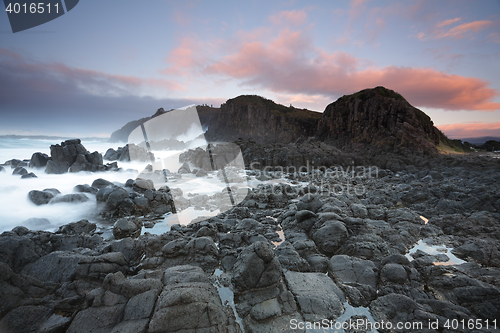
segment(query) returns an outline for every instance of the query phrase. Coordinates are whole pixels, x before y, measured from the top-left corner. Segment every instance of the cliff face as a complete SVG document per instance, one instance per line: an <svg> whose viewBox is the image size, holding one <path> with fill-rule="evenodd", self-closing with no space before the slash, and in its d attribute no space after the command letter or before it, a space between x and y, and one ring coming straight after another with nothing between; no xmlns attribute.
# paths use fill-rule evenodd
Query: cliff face
<svg viewBox="0 0 500 333"><path fill-rule="evenodd" d="M234 142L240 138L253 140L259 143L287 143L294 142L299 138L315 137L319 140L331 142L341 147L363 146L390 150L402 148L411 151L436 152L441 140L445 144L449 141L433 124L429 116L411 105L399 94L383 87L366 89L351 95L344 96L327 106L323 114L318 112L284 106L259 96L245 95L230 99L219 108L204 106L196 106L202 127L207 130L204 137L209 141L217 141ZM131 122L112 134L110 141L127 141L130 132L141 124L168 111L160 109L152 116Z"/></svg>
<svg viewBox="0 0 500 333"><path fill-rule="evenodd" d="M296 140L300 137L307 137L315 135L317 124L321 117L321 113L302 109L298 109L277 104L270 100L257 96L243 95L233 99L229 99L226 103L221 105L220 111L211 119L208 130L205 135L209 141L233 141L239 138L251 139L263 143L286 142L291 142Z"/></svg>
<svg viewBox="0 0 500 333"><path fill-rule="evenodd" d="M435 150L435 146L439 145L440 137L444 135L434 126L430 118L424 113L411 105L399 94L383 87L377 87L372 89L366 89L354 94L344 96L327 106L317 128L316 137L321 140L337 142L341 144L364 144L379 147L395 148L397 147L422 150L430 149Z"/></svg>

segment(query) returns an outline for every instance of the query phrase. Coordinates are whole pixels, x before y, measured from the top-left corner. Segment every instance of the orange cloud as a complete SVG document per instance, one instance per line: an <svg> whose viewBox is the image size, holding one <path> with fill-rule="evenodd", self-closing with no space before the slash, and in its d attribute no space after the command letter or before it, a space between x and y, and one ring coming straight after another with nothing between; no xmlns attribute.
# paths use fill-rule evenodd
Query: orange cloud
<svg viewBox="0 0 500 333"><path fill-rule="evenodd" d="M288 11L282 11L277 14L270 16L270 19L272 23L277 24L292 24L297 26L300 25L304 24L307 20L307 13L303 10L292 10Z"/></svg>
<svg viewBox="0 0 500 333"><path fill-rule="evenodd" d="M416 35L419 40L437 39L444 38L451 38L456 39L465 38L468 36L472 36L472 34L476 34L481 31L486 30L493 27L498 27L500 24L499 20L495 21L487 20L480 20L461 24L451 28L443 29L443 27L446 27L461 20L460 18L456 18L443 21L438 23L434 26L429 29L427 33L420 32Z"/></svg>
<svg viewBox="0 0 500 333"><path fill-rule="evenodd" d="M437 27L441 27L446 26L452 24L461 20L461 18L453 18L455 19L451 19L443 21L437 24Z"/></svg>
<svg viewBox="0 0 500 333"><path fill-rule="evenodd" d="M468 138L488 136L500 136L500 122L490 123L475 122L473 123L464 123L443 125L437 126L444 134L451 138Z"/></svg>
<svg viewBox="0 0 500 333"><path fill-rule="evenodd" d="M500 103L492 102L500 93L494 89L490 88L488 83L480 79L449 74L428 68L416 68L391 66L380 68L361 68L362 60L344 52L329 53L314 47L309 39L300 32L286 29L268 43L260 41L243 42L237 51L207 65L203 73L221 75L243 80L244 84L269 89L277 93L321 95L328 96L351 93L369 87L382 85L400 92L411 103L417 106L439 108L450 110L469 110L492 111L500 109Z"/></svg>
<svg viewBox="0 0 500 333"><path fill-rule="evenodd" d="M437 38L449 37L452 38L464 38L467 33L472 32L476 33L489 27L495 23L493 21L485 20L476 21L459 25L455 27L444 33L438 35Z"/></svg>

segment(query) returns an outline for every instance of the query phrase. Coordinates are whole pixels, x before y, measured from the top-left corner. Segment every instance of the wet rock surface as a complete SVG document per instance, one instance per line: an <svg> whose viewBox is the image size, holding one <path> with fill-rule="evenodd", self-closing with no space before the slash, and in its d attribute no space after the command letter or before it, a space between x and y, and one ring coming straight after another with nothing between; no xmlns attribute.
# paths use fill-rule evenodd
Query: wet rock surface
<svg viewBox="0 0 500 333"><path fill-rule="evenodd" d="M163 234L150 234L146 228L156 218L175 212L174 199L188 207L208 208L218 196L183 193L173 186L157 188L151 179L139 178L120 184L96 177L92 184L79 184L73 194L62 194L56 189L32 190L27 197L36 205L60 205L95 201L101 218L108 223L110 233L107 240L96 224L86 220L70 221L55 232L35 231L20 226L0 235L0 332L306 332L297 323L363 318L379 322L423 322L422 332L498 332L498 328L446 329L447 320L492 320L500 318L500 194L499 190L500 166L498 160L461 157L422 158L418 156L391 158L366 155L358 161L375 163L363 173L336 163L351 156L340 153L327 169L307 172L287 172L276 167L265 172L246 170L254 186L244 191L234 188L235 195L245 198L239 205L215 216L184 225L174 224ZM184 172L196 172L197 177L217 177L217 172L206 171L204 153L200 150L183 155ZM305 142L298 145L279 161L287 163L306 148L325 152L322 158L335 157L335 151L321 143ZM272 155L288 148L277 144L266 151L249 148L243 156L261 161L263 166L273 163ZM427 246L408 254L421 239ZM226 176L236 181L245 175L227 172ZM425 327L429 321L438 321L439 329ZM466 262L456 265L452 260L455 256ZM430 251L439 244L444 252ZM188 162L197 169L187 170ZM378 332L397 332L381 328Z"/></svg>

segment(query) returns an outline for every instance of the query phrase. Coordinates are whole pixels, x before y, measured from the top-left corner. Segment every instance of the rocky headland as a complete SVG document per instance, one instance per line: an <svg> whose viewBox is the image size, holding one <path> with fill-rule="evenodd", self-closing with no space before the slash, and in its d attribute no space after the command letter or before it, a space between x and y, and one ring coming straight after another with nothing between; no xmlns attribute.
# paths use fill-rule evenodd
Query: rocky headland
<svg viewBox="0 0 500 333"><path fill-rule="evenodd" d="M163 216L191 207L208 211L219 206L228 189L212 195L182 192L172 183L156 188L152 167L141 173L141 177L120 183L106 181L106 173L99 173L93 184L75 184L75 194L63 196L54 189L32 191L28 198L40 206L55 200L78 202L77 194L83 194L87 200L95 200L102 220L97 224L86 220L72 221L53 232L17 227L0 235L0 332L304 332L332 326L331 332L371 332L365 325L337 327L348 320L372 323L378 332L500 332L500 159L466 154L442 154L450 142L434 127L430 118L388 89L379 87L343 97L328 106L323 116L298 116L288 122L287 113L309 112L269 104L268 100L245 97L229 100L210 120L206 137L235 142L241 149L246 168L243 174L229 168L223 176L230 179L230 190L240 203L215 216L198 219L187 225L174 224L161 235L152 232ZM169 179L181 180L190 173L201 179L222 179L221 170L212 170L206 159L207 149L197 148L180 155L182 168L164 174ZM238 118L251 119L263 117L267 127L255 128L238 123ZM109 160L125 161L127 147L106 153ZM227 151L221 144L210 151L221 159ZM94 165L82 149L81 165ZM246 191L236 185L245 179L249 185ZM224 128L224 117L235 118ZM38 155L31 161L53 158ZM4 169L20 167L8 163Z"/></svg>

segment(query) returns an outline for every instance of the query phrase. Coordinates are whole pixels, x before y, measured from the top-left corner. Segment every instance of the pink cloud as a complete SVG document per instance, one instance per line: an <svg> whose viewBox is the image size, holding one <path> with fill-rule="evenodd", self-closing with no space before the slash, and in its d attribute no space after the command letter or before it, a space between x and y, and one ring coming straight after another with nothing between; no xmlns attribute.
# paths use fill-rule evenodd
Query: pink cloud
<svg viewBox="0 0 500 333"><path fill-rule="evenodd" d="M432 27L425 33L421 32L417 34L417 38L420 40L436 39L445 38L459 39L468 37L472 37L480 32L491 28L500 26L500 20L495 21L487 20L481 20L465 23L449 28L448 26L453 24L461 20L459 17L454 19L446 20L438 23ZM446 29L442 27L447 27Z"/></svg>
<svg viewBox="0 0 500 333"><path fill-rule="evenodd" d="M441 27L446 26L452 24L461 20L461 18L453 18L455 19L451 19L443 21L437 24L437 27Z"/></svg>
<svg viewBox="0 0 500 333"><path fill-rule="evenodd" d="M467 33L472 32L476 33L489 27L495 23L493 21L485 20L477 21L462 24L452 28L448 31L444 33L438 35L437 38L444 38L448 37L453 38L464 38Z"/></svg>
<svg viewBox="0 0 500 333"><path fill-rule="evenodd" d="M184 38L181 42L179 46L173 49L168 55L165 61L171 65L169 67L161 71L162 74L182 74L184 68L191 68L195 67L198 63L195 57L197 52L198 48L194 39L192 38Z"/></svg>
<svg viewBox="0 0 500 333"><path fill-rule="evenodd" d="M463 123L443 125L438 126L439 129L450 138L467 138L489 136L500 136L500 122L491 123L475 122L473 123Z"/></svg>
<svg viewBox="0 0 500 333"><path fill-rule="evenodd" d="M494 89L490 88L488 83L480 79L449 74L429 68L418 68L389 66L381 68L371 67L362 69L363 60L344 52L329 53L315 47L310 40L299 31L283 30L276 38L268 42L256 41L245 42L237 51L207 65L203 73L222 75L242 80L244 84L266 88L278 93L322 95L328 96L351 93L369 87L382 85L400 92L411 103L417 106L439 108L450 110L472 110L491 111L500 109L500 104L492 101L500 94Z"/></svg>
<svg viewBox="0 0 500 333"><path fill-rule="evenodd" d="M277 14L270 16L270 19L272 23L277 24L291 24L297 26L304 24L307 20L307 13L303 10L291 10L289 11L282 11Z"/></svg>

